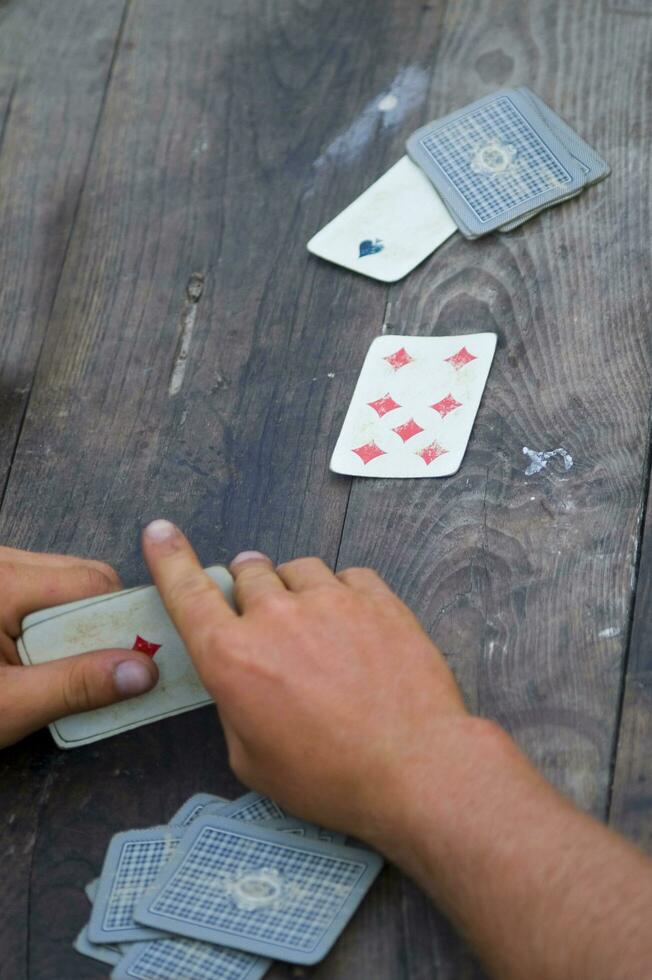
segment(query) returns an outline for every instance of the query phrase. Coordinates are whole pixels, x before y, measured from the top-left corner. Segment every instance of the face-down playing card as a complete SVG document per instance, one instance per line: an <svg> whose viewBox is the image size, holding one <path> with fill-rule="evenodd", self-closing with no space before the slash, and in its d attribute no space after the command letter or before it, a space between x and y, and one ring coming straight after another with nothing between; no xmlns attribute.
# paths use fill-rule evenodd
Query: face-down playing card
<svg viewBox="0 0 652 980"><path fill-rule="evenodd" d="M506 90L494 93L417 130L407 141L408 153L431 180L460 229L468 237L477 237L508 224L523 216L572 195L587 184L587 171L547 124L539 110L522 91Z"/></svg>
<svg viewBox="0 0 652 980"><path fill-rule="evenodd" d="M156 588L152 586L132 589L39 611L25 618L17 647L23 664L39 664L90 650L108 648L138 649L154 657L159 671L159 681L153 690L144 695L117 704L61 719L48 726L58 746L66 748L82 745L211 703L179 636L168 616ZM232 578L226 569L216 566L206 571L232 604Z"/></svg>
<svg viewBox="0 0 652 980"><path fill-rule="evenodd" d="M455 473L461 464L486 382L496 345L496 334L486 333L433 338L386 335L375 339L369 349L329 465L334 472L367 477L418 478L445 476Z"/></svg>
<svg viewBox="0 0 652 980"><path fill-rule="evenodd" d="M170 825L185 827L189 825L202 814L207 807L211 806L222 807L228 805L229 801L221 797L212 794L202 793L197 793L192 796L177 810L169 821Z"/></svg>
<svg viewBox="0 0 652 980"><path fill-rule="evenodd" d="M271 966L270 960L232 949L195 940L176 937L132 944L111 975L112 980L219 980L260 980Z"/></svg>
<svg viewBox="0 0 652 980"><path fill-rule="evenodd" d="M558 115L533 92L524 86L516 90L526 98L541 118L543 123L557 136L577 162L585 176L585 186L589 186L602 180L610 174L610 167L589 144L582 139L563 118ZM513 230L539 213L543 208L535 208L509 223L500 226L499 231L506 232ZM581 193L584 187L569 193L566 197L574 197Z"/></svg>
<svg viewBox="0 0 652 980"><path fill-rule="evenodd" d="M418 167L408 157L404 157L310 240L307 247L311 253L357 272L385 282L392 282L402 278L420 263L458 229L450 216L437 192Z"/></svg>
<svg viewBox="0 0 652 980"><path fill-rule="evenodd" d="M252 791L236 800L225 803L210 803L203 812L207 815L218 814L223 817L263 824L274 829L281 829L285 820L287 829L293 824L295 833L301 827L306 836L335 843L345 843L346 835L331 830L305 821L294 818L287 819L282 809L276 802L269 798Z"/></svg>
<svg viewBox="0 0 652 980"><path fill-rule="evenodd" d="M190 826L171 860L137 905L135 919L145 926L294 963L312 964L324 957L348 921L382 866L382 859L373 852L284 834L252 823L209 815L202 817Z"/></svg>
<svg viewBox="0 0 652 980"><path fill-rule="evenodd" d="M106 854L88 927L88 937L92 943L113 944L160 937L161 933L138 924L134 918L134 910L137 902L165 865L176 849L185 831L183 827L162 826L141 830L128 831L116 834L112 839Z"/></svg>

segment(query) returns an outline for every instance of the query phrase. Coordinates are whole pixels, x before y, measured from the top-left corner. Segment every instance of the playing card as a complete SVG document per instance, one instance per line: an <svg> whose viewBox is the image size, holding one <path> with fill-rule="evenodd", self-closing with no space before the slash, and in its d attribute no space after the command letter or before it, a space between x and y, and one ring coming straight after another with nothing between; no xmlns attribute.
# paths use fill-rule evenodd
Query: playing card
<svg viewBox="0 0 652 980"><path fill-rule="evenodd" d="M94 903L97 893L99 886L99 878L96 878L89 882L88 882L84 889L86 895L91 905Z"/></svg>
<svg viewBox="0 0 652 980"><path fill-rule="evenodd" d="M102 945L91 943L88 937L88 927L86 926L81 931L75 940L73 944L74 949L80 954L106 964L115 965L119 962L122 956L121 950L116 946L106 944Z"/></svg>
<svg viewBox="0 0 652 980"><path fill-rule="evenodd" d="M608 176L610 172L610 167L602 157L588 144L584 141L574 129L531 90L524 86L517 89L531 104L543 120L565 146L578 163L586 176L588 185L594 184Z"/></svg>
<svg viewBox="0 0 652 980"><path fill-rule="evenodd" d="M135 919L144 925L193 938L291 962L311 965L325 956L359 904L381 868L383 860L373 852L283 834L255 824L212 815L201 817L188 829L174 855L136 907Z"/></svg>
<svg viewBox="0 0 652 980"><path fill-rule="evenodd" d="M269 819L284 818L286 815L279 805L269 798L252 791L233 801L223 804L212 804L206 809L206 813L217 814L242 821L261 822Z"/></svg>
<svg viewBox="0 0 652 980"><path fill-rule="evenodd" d="M92 943L110 943L129 942L160 937L161 933L138 924L134 919L134 909L141 896L156 878L177 847L182 836L186 831L180 827L161 826L142 830L129 831L117 834L113 837L107 851L88 927L88 937Z"/></svg>
<svg viewBox="0 0 652 980"><path fill-rule="evenodd" d="M289 826L301 827L307 836L335 843L345 843L346 835L294 818L287 819L281 816L283 810L272 800L254 792L250 792L237 800L224 804L209 804L203 812L207 814L216 814L234 819L249 821L262 824L272 829L281 829L284 825Z"/></svg>
<svg viewBox="0 0 652 980"><path fill-rule="evenodd" d="M90 650L115 647L141 650L154 657L160 673L159 682L153 690L141 696L113 705L58 720L49 726L57 745L66 748L87 744L212 702L196 672L154 586L137 588L51 608L27 616L22 622L22 634L17 643L19 655L23 664L38 664ZM232 579L226 569L216 566L206 570L232 604Z"/></svg>
<svg viewBox="0 0 652 980"><path fill-rule="evenodd" d="M309 241L307 247L311 253L362 274L386 282L399 280L419 264L458 229L437 192L418 167L407 157L403 157L386 173Z"/></svg>
<svg viewBox="0 0 652 980"><path fill-rule="evenodd" d="M587 172L550 128L531 100L518 90L505 90L486 97L417 130L407 141L408 153L432 182L461 231L468 237L477 237L510 223L528 213L568 197L587 184Z"/></svg>
<svg viewBox="0 0 652 980"><path fill-rule="evenodd" d="M533 92L524 86L517 90L525 96L549 127L557 136L576 160L586 177L586 186L594 184L608 176L610 172L609 166L570 126L563 118L559 116ZM498 230L502 232L507 232L513 230L525 222L530 220L545 208L537 208L513 221L501 226ZM584 187L567 195L567 198L574 197L581 193Z"/></svg>
<svg viewBox="0 0 652 980"><path fill-rule="evenodd" d="M414 478L447 476L458 471L464 455L495 351L496 335L492 333L439 337L416 337L387 335L376 338L370 346L330 463L333 472L367 477Z"/></svg>
<svg viewBox="0 0 652 980"><path fill-rule="evenodd" d="M112 980L260 980L271 966L270 960L232 949L194 940L177 937L146 942L134 943L111 974Z"/></svg>
<svg viewBox="0 0 652 980"><path fill-rule="evenodd" d="M208 805L215 805L218 807L228 805L229 801L215 795L203 793L198 793L189 798L175 813L169 821L170 825L187 827L201 814Z"/></svg>

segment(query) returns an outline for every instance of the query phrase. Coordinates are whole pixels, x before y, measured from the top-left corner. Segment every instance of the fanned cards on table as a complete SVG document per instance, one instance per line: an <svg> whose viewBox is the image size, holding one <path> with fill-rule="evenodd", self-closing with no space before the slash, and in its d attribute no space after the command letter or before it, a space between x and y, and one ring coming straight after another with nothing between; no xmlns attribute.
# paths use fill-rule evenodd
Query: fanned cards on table
<svg viewBox="0 0 652 980"><path fill-rule="evenodd" d="M184 803L167 825L115 834L110 843L99 878L85 888L92 905L91 918L73 944L80 954L114 965L112 980L260 980L275 959L302 964L316 963L327 953L349 921L382 867L382 858L363 846L345 846L345 836L286 815L275 802L254 792L230 803L209 794L198 794Z"/></svg>
<svg viewBox="0 0 652 980"><path fill-rule="evenodd" d="M205 690L179 636L167 614L156 587L147 586L69 603L34 613L23 620L17 651L23 664L39 664L92 650L111 648L137 649L155 658L159 673L159 683L148 693L116 704L60 719L48 726L56 742L63 749L86 744L211 703L212 699ZM214 566L205 570L232 604L233 579L224 567Z"/></svg>
<svg viewBox="0 0 652 980"><path fill-rule="evenodd" d="M466 238L476 238L496 230L509 232L548 207L577 195L586 187L603 179L610 173L608 165L573 129L529 89L523 87L496 92L415 131L407 141L407 155L308 242L308 249L316 255L376 279L391 282L403 277L459 229Z"/></svg>
<svg viewBox="0 0 652 980"><path fill-rule="evenodd" d="M331 471L366 477L417 478L449 476L459 469L469 440L494 355L497 337L493 332L443 337L419 337L387 335L376 338L370 346L330 462Z"/></svg>

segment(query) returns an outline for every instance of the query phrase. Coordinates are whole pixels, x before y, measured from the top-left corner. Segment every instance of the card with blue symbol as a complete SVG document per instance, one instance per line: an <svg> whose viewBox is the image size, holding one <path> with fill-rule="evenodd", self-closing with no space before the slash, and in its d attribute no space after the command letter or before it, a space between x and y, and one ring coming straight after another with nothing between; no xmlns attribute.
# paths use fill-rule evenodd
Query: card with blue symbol
<svg viewBox="0 0 652 980"><path fill-rule="evenodd" d="M308 250L315 255L359 273L384 282L393 282L403 278L452 235L458 229L438 194L419 168L408 157L404 157L309 241Z"/></svg>

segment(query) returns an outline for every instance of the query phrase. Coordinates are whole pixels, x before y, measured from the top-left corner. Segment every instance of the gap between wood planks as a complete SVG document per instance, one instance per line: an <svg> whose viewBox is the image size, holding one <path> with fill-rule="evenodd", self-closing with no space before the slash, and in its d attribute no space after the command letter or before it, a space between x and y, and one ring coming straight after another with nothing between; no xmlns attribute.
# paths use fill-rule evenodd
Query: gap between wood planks
<svg viewBox="0 0 652 980"><path fill-rule="evenodd" d="M10 116L11 116L13 101L17 86L17 78L15 78L12 85L8 98L5 112L0 129L0 153L1 153L7 127Z"/></svg>
<svg viewBox="0 0 652 980"><path fill-rule="evenodd" d="M632 635L636 605L643 539L647 523L651 516L647 511L647 504L650 486L652 459L652 401L651 399L647 433L647 446L637 531L636 554L633 572L633 580L630 593L630 605L627 623L624 633L624 642L614 734L609 759L609 775L606 798L604 819L608 824L611 814L614 780L618 757L623 717Z"/></svg>

